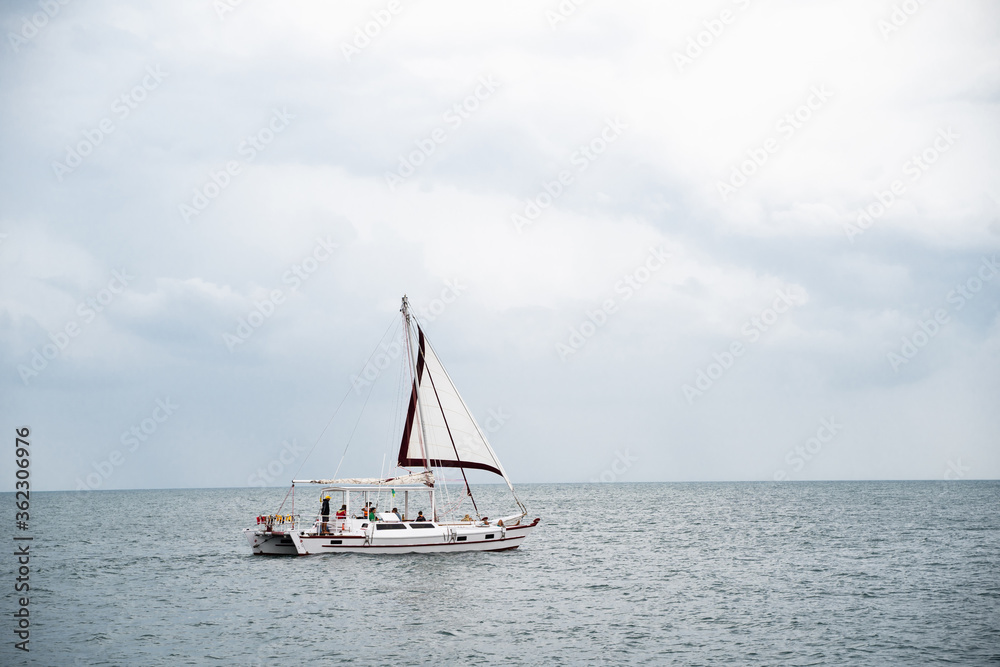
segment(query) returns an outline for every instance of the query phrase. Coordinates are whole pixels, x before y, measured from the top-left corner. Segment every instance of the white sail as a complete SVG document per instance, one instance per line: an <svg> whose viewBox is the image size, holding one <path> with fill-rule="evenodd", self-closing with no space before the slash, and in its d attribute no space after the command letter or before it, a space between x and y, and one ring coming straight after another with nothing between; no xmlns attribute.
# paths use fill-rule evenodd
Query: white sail
<svg viewBox="0 0 1000 667"><path fill-rule="evenodd" d="M416 380L411 390L410 401L399 454L399 466L404 467L422 466L466 468L487 470L503 477L510 484L500 463L473 416L465 404L440 361L418 325L417 330Z"/></svg>

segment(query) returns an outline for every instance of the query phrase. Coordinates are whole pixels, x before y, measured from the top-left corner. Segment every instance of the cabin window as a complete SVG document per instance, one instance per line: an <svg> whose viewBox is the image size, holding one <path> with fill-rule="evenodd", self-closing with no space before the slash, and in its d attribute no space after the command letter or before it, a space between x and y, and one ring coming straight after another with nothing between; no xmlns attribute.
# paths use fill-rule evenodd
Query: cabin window
<svg viewBox="0 0 1000 667"><path fill-rule="evenodd" d="M416 529L428 528L432 528L435 526L431 523L410 523L409 526Z"/></svg>
<svg viewBox="0 0 1000 667"><path fill-rule="evenodd" d="M495 534L487 534L485 537L485 539L494 539Z"/></svg>
<svg viewBox="0 0 1000 667"><path fill-rule="evenodd" d="M380 531L383 530L393 530L406 529L405 524L399 523L381 523L376 525L376 529Z"/></svg>
<svg viewBox="0 0 1000 667"><path fill-rule="evenodd" d="M331 545L338 545L342 544L342 540L330 540L329 543Z"/></svg>
<svg viewBox="0 0 1000 667"><path fill-rule="evenodd" d="M467 540L467 536L458 536L457 539L457 541L465 541Z"/></svg>

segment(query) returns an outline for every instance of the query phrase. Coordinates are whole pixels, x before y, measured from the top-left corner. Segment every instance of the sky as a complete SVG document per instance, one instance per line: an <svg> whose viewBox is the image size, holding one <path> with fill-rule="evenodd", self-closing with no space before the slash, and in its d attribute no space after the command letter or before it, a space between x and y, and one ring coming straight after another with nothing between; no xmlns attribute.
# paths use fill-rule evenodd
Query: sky
<svg viewBox="0 0 1000 667"><path fill-rule="evenodd" d="M16 428L28 428L33 490L280 486L295 478L393 475L400 403L399 304L404 293L514 483L769 480L994 479L1000 476L1000 173L1000 6L990 2L724 0L716 2L289 2L185 0L147 5L113 1L15 1L0 9L0 419L10 447L0 462L0 489L14 489Z"/></svg>

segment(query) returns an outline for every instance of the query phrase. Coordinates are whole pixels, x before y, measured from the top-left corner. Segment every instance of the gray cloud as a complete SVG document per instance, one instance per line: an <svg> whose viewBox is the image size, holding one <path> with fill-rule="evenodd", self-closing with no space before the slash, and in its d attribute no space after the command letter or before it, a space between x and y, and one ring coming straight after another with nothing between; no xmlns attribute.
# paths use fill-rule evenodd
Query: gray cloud
<svg viewBox="0 0 1000 667"><path fill-rule="evenodd" d="M4 34L0 136L0 339L4 424L30 424L46 444L34 463L41 488L77 488L167 396L182 406L101 482L101 488L243 485L292 441L311 448L408 293L475 414L501 409L511 416L490 436L515 481L589 481L626 459L625 480L765 479L790 468L784 456L833 414L845 427L794 478L938 478L957 456L976 478L1000 475L995 441L1000 278L976 278L984 259L1000 252L996 127L998 9L988 2L923 6L895 30L886 28L894 3L730 3L736 19L705 38L721 10L697 3L584 5L561 22L533 3L405 5L362 49L352 42L382 4L344 7L321 3L241 4L220 18L211 3L188 1L144 9L105 0L65 5L29 38L21 33L38 3L7 3L0 18ZM369 476L394 452L397 367L381 373L342 471ZM332 474L365 396L355 395L305 465L310 474ZM904 364L891 362L932 318L943 307L949 319ZM622 283L661 245L672 257L629 294ZM803 301L770 324L756 325L782 288L795 289ZM84 309L123 268L135 278L90 318ZM901 190L860 235L848 230L896 181ZM949 127L958 139L914 170L914 164ZM338 247L310 273L302 264L327 237ZM587 336L580 329L609 298L617 308ZM719 363L719 376L691 402L684 392ZM434 312L448 280L463 286L454 302ZM627 125L613 142L598 140L609 118ZM385 173L399 171L401 156L413 170L390 190ZM513 220L535 201L539 213L521 232ZM701 38L701 51L681 68L675 56ZM736 341L746 348L727 368L718 360ZM274 483L283 483L306 458L298 453ZM563 360L559 351L576 333L582 344ZM719 183L733 184L734 169L743 181L723 200ZM561 171L572 178L553 196Z"/></svg>

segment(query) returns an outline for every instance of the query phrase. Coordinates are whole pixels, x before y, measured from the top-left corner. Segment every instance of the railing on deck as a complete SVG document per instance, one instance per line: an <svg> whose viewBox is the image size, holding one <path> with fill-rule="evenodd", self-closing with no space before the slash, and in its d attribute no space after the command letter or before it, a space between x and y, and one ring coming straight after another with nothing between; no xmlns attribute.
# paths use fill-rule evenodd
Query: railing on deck
<svg viewBox="0 0 1000 667"><path fill-rule="evenodd" d="M314 528L317 533L321 530L322 516L318 514L259 515L256 519L256 527L267 532L289 532L295 530L306 530ZM351 531L352 520L369 521L360 517L337 517L331 514L326 522L326 534L340 534ZM479 521L473 520L458 520L442 517L436 522L438 526L455 525L479 525ZM506 525L520 525L520 517L507 517ZM408 523L417 521L415 516L402 519ZM377 517L374 522L382 522ZM490 524L497 525L493 520Z"/></svg>
<svg viewBox="0 0 1000 667"><path fill-rule="evenodd" d="M319 513L307 515L299 514L277 515L261 515L256 518L256 527L267 532L290 532L296 530L305 530L314 529L318 534L322 529L322 517ZM326 522L326 534L340 534L350 531L350 517L338 517L332 514Z"/></svg>

